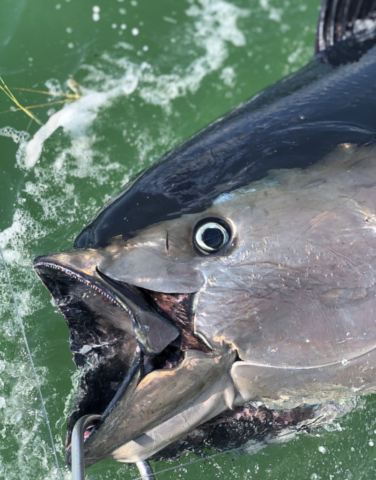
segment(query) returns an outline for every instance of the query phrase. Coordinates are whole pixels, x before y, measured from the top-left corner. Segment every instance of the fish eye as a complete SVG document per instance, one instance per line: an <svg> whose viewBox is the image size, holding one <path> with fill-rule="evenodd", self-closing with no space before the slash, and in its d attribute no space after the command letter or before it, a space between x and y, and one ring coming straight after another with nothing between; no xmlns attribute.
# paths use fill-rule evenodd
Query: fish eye
<svg viewBox="0 0 376 480"><path fill-rule="evenodd" d="M220 249L227 244L230 238L231 231L229 226L220 220L207 219L200 222L196 227L194 235L194 243L196 247L201 253L208 254L217 252Z"/></svg>

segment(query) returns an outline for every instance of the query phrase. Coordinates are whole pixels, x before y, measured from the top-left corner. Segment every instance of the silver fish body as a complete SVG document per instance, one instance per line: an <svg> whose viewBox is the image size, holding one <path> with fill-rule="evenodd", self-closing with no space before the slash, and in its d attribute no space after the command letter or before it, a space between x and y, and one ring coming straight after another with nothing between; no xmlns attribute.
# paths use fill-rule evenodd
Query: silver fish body
<svg viewBox="0 0 376 480"><path fill-rule="evenodd" d="M77 418L88 413L106 414L99 427L88 431L85 447L87 466L106 457L130 463L147 459L200 426L229 412L248 412L255 402L261 402L270 410L285 411L376 391L376 334L376 144L375 90L376 54L374 37L367 36L366 40L356 37L339 42L339 48L352 55L350 60L333 47L320 52L306 68L261 94L200 132L143 173L108 204L79 235L72 250L36 258L34 267L68 321L71 332L71 346L76 364L85 372L80 395L68 426L68 452L70 433ZM140 349L144 354L144 365L111 409L107 408ZM314 414L308 406L305 420Z"/></svg>

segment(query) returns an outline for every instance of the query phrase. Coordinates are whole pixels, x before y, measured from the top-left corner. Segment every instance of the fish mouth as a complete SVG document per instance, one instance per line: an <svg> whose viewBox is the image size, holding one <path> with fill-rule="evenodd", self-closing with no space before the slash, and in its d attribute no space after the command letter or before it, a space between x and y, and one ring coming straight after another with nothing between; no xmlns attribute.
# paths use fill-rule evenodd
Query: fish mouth
<svg viewBox="0 0 376 480"><path fill-rule="evenodd" d="M195 335L193 323L195 294L167 294L149 290L116 280L107 275L97 266L88 273L53 260L51 256L37 257L34 263L34 269L53 297L53 301L65 318L70 331L70 347L80 378L80 382L67 426L66 441L67 463L70 463L71 438L74 425L83 416L89 414L98 414L102 416L97 426L94 421L86 430L84 435L85 443L96 433L100 433L102 425L108 416L109 412L126 392L133 380L133 391L141 381L157 371L174 371L183 363L188 349L208 353L212 351L204 341ZM128 375L127 385L123 384Z"/></svg>
<svg viewBox="0 0 376 480"><path fill-rule="evenodd" d="M84 433L85 447L85 465L89 466L103 459L112 458L119 461L130 463L148 458L163 460L185 454L189 445L196 450L211 448L224 451L232 441L235 446L246 443L250 437L258 438L267 435L277 436L282 428L302 425L316 416L311 406L294 411L278 412L264 409L257 411L252 405L236 404L236 394L230 374L231 366L239 358L235 350L214 351L194 332L194 318L197 293L163 293L122 282L106 274L95 259L89 269L71 258L77 254L73 251L36 258L34 262L36 272L53 297L53 301L65 318L70 331L70 346L77 369L79 381L73 406L67 423L66 442L66 464L71 465L71 439L74 426L81 417L91 414L100 415L99 419L88 426Z"/></svg>

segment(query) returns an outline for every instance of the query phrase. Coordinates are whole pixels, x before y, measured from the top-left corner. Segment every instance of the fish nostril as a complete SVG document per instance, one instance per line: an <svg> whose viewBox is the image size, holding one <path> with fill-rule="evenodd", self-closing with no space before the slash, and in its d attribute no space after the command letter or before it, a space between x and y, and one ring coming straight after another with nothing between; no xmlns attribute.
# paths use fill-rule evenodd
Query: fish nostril
<svg viewBox="0 0 376 480"><path fill-rule="evenodd" d="M169 237L168 230L166 230L166 250L168 253L169 249Z"/></svg>

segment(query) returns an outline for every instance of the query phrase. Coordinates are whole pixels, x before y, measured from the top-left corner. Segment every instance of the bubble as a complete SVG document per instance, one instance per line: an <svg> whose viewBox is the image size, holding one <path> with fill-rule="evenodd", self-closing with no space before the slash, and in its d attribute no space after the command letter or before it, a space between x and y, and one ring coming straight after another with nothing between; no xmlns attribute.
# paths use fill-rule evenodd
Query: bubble
<svg viewBox="0 0 376 480"><path fill-rule="evenodd" d="M324 446L319 446L318 449L319 452L323 454L325 454L327 450L326 449Z"/></svg>
<svg viewBox="0 0 376 480"><path fill-rule="evenodd" d="M99 13L93 13L92 17L93 21L98 21L100 20L100 16Z"/></svg>
<svg viewBox="0 0 376 480"><path fill-rule="evenodd" d="M50 93L53 95L59 95L63 92L61 84L58 79L52 78L50 79L48 79L45 83L45 85Z"/></svg>
<svg viewBox="0 0 376 480"><path fill-rule="evenodd" d="M132 35L137 36L139 33L139 29L137 28L132 28Z"/></svg>
<svg viewBox="0 0 376 480"><path fill-rule="evenodd" d="M15 129L11 127L5 127L0 129L0 136L8 137L11 138L14 142L18 144L27 142L29 140L30 136L27 132L18 131Z"/></svg>

